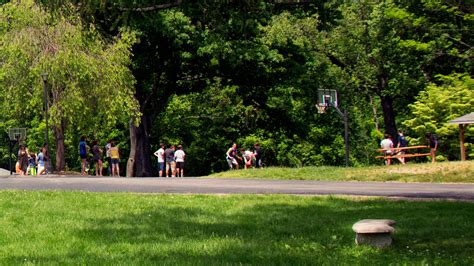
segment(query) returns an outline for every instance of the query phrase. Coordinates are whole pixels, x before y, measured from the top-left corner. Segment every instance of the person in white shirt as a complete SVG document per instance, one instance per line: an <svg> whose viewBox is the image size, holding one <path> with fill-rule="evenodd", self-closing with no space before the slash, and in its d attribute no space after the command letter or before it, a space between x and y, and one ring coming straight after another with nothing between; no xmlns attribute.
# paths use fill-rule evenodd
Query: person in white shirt
<svg viewBox="0 0 474 266"><path fill-rule="evenodd" d="M176 166L177 172L177 177L183 177L184 175L184 162L186 155L182 148L182 145L178 145L178 149L175 153Z"/></svg>
<svg viewBox="0 0 474 266"><path fill-rule="evenodd" d="M384 148L384 152L385 156L389 156L392 155L394 145L391 139L391 135L389 134L385 134L384 136L385 138L381 141L380 145L383 150ZM386 160L386 164L388 167L391 163L391 160L392 159L388 158Z"/></svg>
<svg viewBox="0 0 474 266"><path fill-rule="evenodd" d="M252 164L255 159L255 157L254 153L248 150L244 150L242 147L240 150L243 158L244 160L245 165L244 165L246 170L254 165Z"/></svg>
<svg viewBox="0 0 474 266"><path fill-rule="evenodd" d="M163 177L163 173L165 169L165 166L164 151L165 146L162 142L160 145L160 149L156 150L154 154L158 159L158 165L159 177Z"/></svg>

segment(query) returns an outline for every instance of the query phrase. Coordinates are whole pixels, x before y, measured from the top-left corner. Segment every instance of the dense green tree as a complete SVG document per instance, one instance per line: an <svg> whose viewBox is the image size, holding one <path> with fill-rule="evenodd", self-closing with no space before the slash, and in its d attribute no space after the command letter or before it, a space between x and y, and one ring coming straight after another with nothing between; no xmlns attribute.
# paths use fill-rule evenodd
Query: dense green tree
<svg viewBox="0 0 474 266"><path fill-rule="evenodd" d="M360 1L362 2L346 4L343 8L343 18L339 21L340 25L328 33L327 50L329 56L335 58L335 63L340 65L351 77L353 94L365 98L372 98L376 95L380 100L384 120L385 130L393 134L396 132L394 100L398 98L404 99L408 96L410 83L415 83L420 76L415 61L398 46L397 33L394 28L394 22L386 17L386 11L394 5L386 1L374 4L368 1Z"/></svg>
<svg viewBox="0 0 474 266"><path fill-rule="evenodd" d="M340 25L328 33L328 44L326 52L333 61L349 73L355 86L353 94L372 99L376 96L380 101L386 131L394 135L397 128L396 124L397 116L402 119L407 114L405 108L436 74L448 74L453 71L472 72L472 48L469 44L472 40L472 32L473 20L467 9L463 4L452 1L430 1L413 2L395 1L384 1L376 3L369 1L361 1L347 4L342 7L343 16L339 22Z"/></svg>
<svg viewBox="0 0 474 266"><path fill-rule="evenodd" d="M206 87L200 97L183 96L172 102L170 107L160 119L166 140L185 142L191 151L200 150L202 165L213 165L212 170L226 169L225 163L222 159L224 151L236 140L248 149L253 145L252 141L261 143L266 153L266 163L293 166L330 164L335 165L343 163L344 153L342 137L342 123L335 113L331 112L327 115L317 115L315 106L318 87L341 88L342 84L338 79L342 73L320 52L321 40L317 28L319 23L317 14L310 16L297 12L293 16L289 11L272 16L265 24L260 26L247 47L245 40L215 39L223 45L208 45L215 50L206 52L215 56L214 62L219 66L220 83L234 84L231 88L235 88L232 94L227 90L223 90L234 100L222 102L236 106L224 108L210 100L219 95L212 86ZM182 118L177 110L188 110L187 116L206 121L197 120L178 122ZM193 108L180 108L180 101ZM180 117L170 123L168 117ZM198 167L199 171L206 171L208 167ZM187 132L199 132L191 135Z"/></svg>
<svg viewBox="0 0 474 266"><path fill-rule="evenodd" d="M334 19L330 9L323 2L312 5L304 1L277 1L273 3L265 1L233 1L219 2L197 1L164 1L160 3L145 1L131 3L127 1L92 1L80 4L76 1L71 1L84 19L100 29L108 35L113 35L117 25L127 25L141 32L141 41L134 49L134 74L137 79L136 97L139 101L143 115L139 128L131 127L132 153L135 175L140 176L151 175L150 152L150 142L158 142L159 137L164 135L160 126L162 122L156 119L165 108L172 95L198 91L210 84L215 77L220 78L222 83L229 86L236 85L245 105L265 106L267 88L284 78L275 79L276 75L269 75L266 64L271 62L272 51L261 50L262 45L253 41L259 33L261 25L265 25L273 12L279 12L287 8L294 9L293 2L306 8L323 11L328 23ZM61 6L59 1L42 1L50 7ZM300 57L292 62L294 67L302 61ZM262 119L257 125L267 125L266 121ZM288 70L289 65L279 65ZM275 123L270 124L275 127Z"/></svg>
<svg viewBox="0 0 474 266"><path fill-rule="evenodd" d="M441 151L440 155L449 160L455 159L459 159L459 145L458 132L459 130L457 125L449 124L447 122L469 113L474 112L474 79L466 74L463 75L455 74L447 76L439 76L439 80L442 85L430 84L425 90L421 92L417 99L413 104L409 105L413 118L408 120L403 123L413 134L411 144L426 144L425 133L430 132L436 135L441 144L439 146ZM474 127L467 127L466 132L466 145L468 154L472 155L472 151L474 139Z"/></svg>
<svg viewBox="0 0 474 266"><path fill-rule="evenodd" d="M56 17L73 17L76 25L88 28L86 40L100 40L102 44L133 43L133 36L119 30L124 26L134 30L139 41L133 45L131 71L121 76L134 86L134 96L138 103L139 124L130 123L126 131L122 122L113 129L107 126L112 135L120 137L125 142L130 135L130 155L128 176L153 176L151 156L154 148L162 141L172 144L182 143L190 154L188 162L192 174L205 174L226 168L223 154L232 141L238 141L247 149L255 142L261 143L266 153L266 163L293 166L330 164L341 165L344 157L342 122L333 109L322 115L316 113L315 106L318 88L336 89L340 92L339 105L350 112L351 150L353 164L372 163L380 134L379 119L384 121L384 130L393 133L400 121L413 119L407 108L426 87L445 86L436 78L437 74L472 73L472 13L468 5L460 1L425 0L421 1L357 1L353 2L327 1L166 1L141 0L132 2L123 0L64 1L40 0ZM77 126L70 124L66 141L69 146L78 135ZM33 135L41 136L42 119L36 116L28 122L38 129ZM103 125L102 112L91 112L91 116L99 120L87 124ZM104 138L108 135L100 129L92 134ZM35 74L35 90L39 90L38 75L42 69ZM64 57L64 61L73 62L80 60L72 56ZM103 83L100 79L95 79L91 84ZM89 103L91 98L83 97L84 103ZM89 81L85 77L76 82ZM12 103L18 110L19 103ZM80 14L80 22L74 14ZM25 111L22 116L32 113Z"/></svg>
<svg viewBox="0 0 474 266"><path fill-rule="evenodd" d="M58 14L52 16L44 11L32 1L23 1L16 3L10 3L2 6L0 41L2 48L0 53L1 115L7 122L5 126L21 126L26 127L37 126L42 114L43 98L43 84L41 78L42 73L48 73L48 92L50 121L55 141L57 170L61 171L65 169L65 131L72 130L87 132L90 128L113 127L117 124L132 121L139 115L138 106L133 94L134 79L129 68L131 52L131 46L136 40L134 34L124 31L112 42L107 42L92 29L84 30L78 17L71 15L65 16Z"/></svg>

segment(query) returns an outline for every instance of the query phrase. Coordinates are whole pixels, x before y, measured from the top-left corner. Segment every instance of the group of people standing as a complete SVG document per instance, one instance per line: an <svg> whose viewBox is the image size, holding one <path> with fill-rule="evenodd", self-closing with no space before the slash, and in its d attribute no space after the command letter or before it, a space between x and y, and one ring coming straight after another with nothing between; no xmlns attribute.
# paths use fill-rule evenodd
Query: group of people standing
<svg viewBox="0 0 474 266"><path fill-rule="evenodd" d="M230 169L239 169L239 162L236 160L243 161L245 169L253 167L258 168L262 167L262 154L260 146L257 142L254 145L254 150L252 151L241 148L239 149L241 156L238 155L237 147L237 143L233 143L232 147L229 148L226 153L226 160Z"/></svg>
<svg viewBox="0 0 474 266"><path fill-rule="evenodd" d="M178 145L176 151L176 146L172 145L167 148L165 144L161 142L160 147L156 152L155 150L154 154L158 160L158 165L159 177L184 177L184 165L186 154L183 150L182 145Z"/></svg>
<svg viewBox="0 0 474 266"><path fill-rule="evenodd" d="M16 164L16 172L20 175L30 175L32 176L43 175L47 173L47 167L49 163L49 155L47 151L47 147L45 143L40 149L38 153L33 153L35 152L30 153L25 145L20 145L18 153L18 160Z"/></svg>
<svg viewBox="0 0 474 266"><path fill-rule="evenodd" d="M87 144L87 140L86 136L82 136L79 143L79 153L81 160L81 173L83 176L87 175L86 168L88 162L90 151L92 152L92 160L95 165L95 176L103 176L103 151L99 145L98 139L92 142L92 150ZM120 167L119 169L120 156L118 147L116 145L115 141L109 140L105 146L105 159L106 159L110 176L120 176Z"/></svg>

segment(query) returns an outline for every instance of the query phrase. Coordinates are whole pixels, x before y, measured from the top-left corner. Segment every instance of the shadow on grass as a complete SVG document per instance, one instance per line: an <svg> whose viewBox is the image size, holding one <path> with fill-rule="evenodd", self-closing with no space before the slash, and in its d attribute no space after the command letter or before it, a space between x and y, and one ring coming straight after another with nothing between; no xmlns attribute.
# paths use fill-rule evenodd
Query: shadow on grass
<svg viewBox="0 0 474 266"><path fill-rule="evenodd" d="M432 263L437 264L473 264L474 244L473 203L458 202L425 202L366 200L355 201L343 198L321 197L265 196L230 196L222 197L206 196L190 197L194 200L169 201L166 196L160 196L157 200L139 209L126 208L109 210L94 218L86 218L81 228L71 228L72 243L65 256L41 256L9 257L4 263L23 263L27 261L41 263L124 264L295 264L385 264L389 263L410 264ZM352 225L359 220L367 218L389 218L398 222L394 236L394 246L383 250L355 246Z"/></svg>
<svg viewBox="0 0 474 266"><path fill-rule="evenodd" d="M406 202L364 201L356 202L343 199L309 200L304 204L276 203L262 196L261 200L240 206L233 197L230 205L238 208L224 210L208 205L187 207L167 206L160 206L141 213L129 213L117 218L96 219L89 221L89 227L77 232L79 236L94 245L101 246L106 249L123 246L139 246L136 250L132 249L133 256L137 256L141 262L160 261L166 263L225 263L286 264L342 263L380 260L381 263L397 258L408 262L437 260L453 262L454 257L460 260L472 260L474 245L473 224L464 220L469 217L472 222L473 205L468 203L454 205L446 202L430 202L418 203ZM354 234L350 226L357 221L366 218L390 218L398 221L394 247L381 251L365 247L354 247ZM216 201L230 201L225 198L215 198Z"/></svg>

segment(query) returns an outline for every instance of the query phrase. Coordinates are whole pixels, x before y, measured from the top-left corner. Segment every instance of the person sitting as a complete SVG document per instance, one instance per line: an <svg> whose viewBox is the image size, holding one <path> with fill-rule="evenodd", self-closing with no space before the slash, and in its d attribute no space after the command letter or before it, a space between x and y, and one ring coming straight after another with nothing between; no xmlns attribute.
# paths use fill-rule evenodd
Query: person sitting
<svg viewBox="0 0 474 266"><path fill-rule="evenodd" d="M380 145L383 150L384 148L384 155L386 156L390 156L392 155L393 143L391 139L391 135L387 133L384 135L384 139L381 141ZM388 167L391 163L391 159L390 158L386 158L386 161L385 163Z"/></svg>
<svg viewBox="0 0 474 266"><path fill-rule="evenodd" d="M408 143L404 135L404 132L401 130L398 131L397 148L404 148L408 146ZM402 156L405 154L405 150L401 149L403 150L398 150L397 156L398 155ZM405 164L405 158L403 157L398 157L400 158L396 158L401 162L399 163Z"/></svg>

